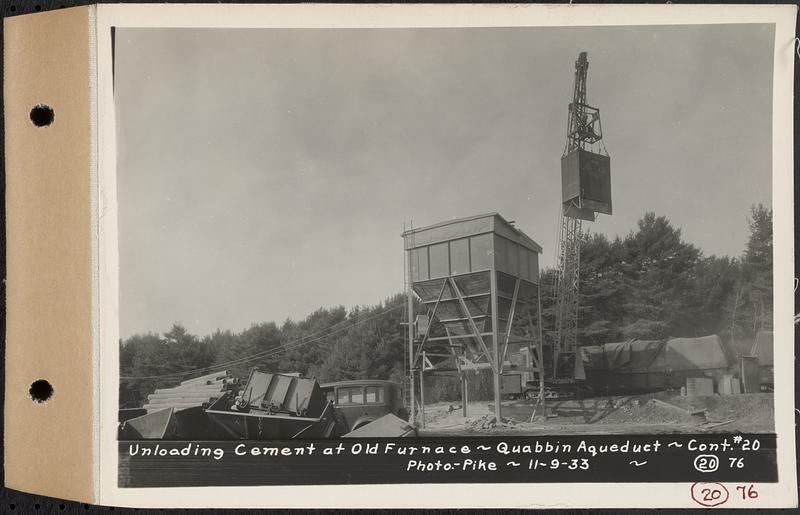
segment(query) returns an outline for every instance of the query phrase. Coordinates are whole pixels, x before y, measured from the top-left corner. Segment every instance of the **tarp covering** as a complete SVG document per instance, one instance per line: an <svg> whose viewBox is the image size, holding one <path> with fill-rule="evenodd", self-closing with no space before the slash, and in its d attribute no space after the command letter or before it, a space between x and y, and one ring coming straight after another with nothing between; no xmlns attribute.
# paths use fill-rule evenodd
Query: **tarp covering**
<svg viewBox="0 0 800 515"><path fill-rule="evenodd" d="M761 366L774 366L774 356L773 331L759 331L756 336L751 353L751 355L757 357L758 361Z"/></svg>
<svg viewBox="0 0 800 515"><path fill-rule="evenodd" d="M632 340L627 342L609 343L599 346L587 346L581 348L583 361L586 370L603 370L624 373L645 372L663 370L665 366L663 356L664 340L645 341L641 340Z"/></svg>
<svg viewBox="0 0 800 515"><path fill-rule="evenodd" d="M658 372L668 368L674 371L680 371L728 368L729 362L721 341L717 335L694 338L677 338L666 341L662 340L635 340L618 343L609 343L599 346L586 346L581 348L582 362L588 371L611 371L621 373ZM763 344L770 349L769 355L771 364L771 345ZM761 341L772 342L765 335Z"/></svg>
<svg viewBox="0 0 800 515"><path fill-rule="evenodd" d="M729 366L720 338L715 335L693 338L676 338L668 341L666 351L666 364L670 369L678 371L684 370L715 369L725 368Z"/></svg>
<svg viewBox="0 0 800 515"><path fill-rule="evenodd" d="M632 353L630 361L627 366L631 371L662 370L665 368L664 349L666 342L663 340L635 340L631 342Z"/></svg>
<svg viewBox="0 0 800 515"><path fill-rule="evenodd" d="M623 342L621 343L609 343L603 345L606 363L609 370L615 370L629 364L631 357L631 342Z"/></svg>

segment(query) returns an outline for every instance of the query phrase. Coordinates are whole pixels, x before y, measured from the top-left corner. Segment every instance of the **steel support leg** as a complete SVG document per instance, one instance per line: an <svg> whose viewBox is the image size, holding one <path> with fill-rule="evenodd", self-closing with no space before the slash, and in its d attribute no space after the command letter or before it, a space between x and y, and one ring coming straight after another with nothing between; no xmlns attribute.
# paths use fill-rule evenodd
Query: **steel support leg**
<svg viewBox="0 0 800 515"><path fill-rule="evenodd" d="M468 413L467 409L468 397L468 385L466 377L466 373L462 372L461 377L461 391L462 411L462 415L466 418Z"/></svg>
<svg viewBox="0 0 800 515"><path fill-rule="evenodd" d="M420 386L420 408L421 426L423 429L426 428L425 404L424 385L424 371L420 369L420 378L419 382Z"/></svg>

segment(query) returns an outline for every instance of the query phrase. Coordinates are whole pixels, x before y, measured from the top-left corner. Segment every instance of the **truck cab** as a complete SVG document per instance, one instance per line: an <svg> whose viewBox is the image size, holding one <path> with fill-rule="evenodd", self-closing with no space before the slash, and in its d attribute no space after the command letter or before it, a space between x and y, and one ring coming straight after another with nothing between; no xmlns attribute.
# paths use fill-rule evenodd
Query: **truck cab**
<svg viewBox="0 0 800 515"><path fill-rule="evenodd" d="M407 414L403 404L402 387L398 384L390 381L380 380L351 380L322 384L320 386L327 399L333 402L334 406L341 415L348 431L352 431L385 415L391 413L403 419L407 419Z"/></svg>

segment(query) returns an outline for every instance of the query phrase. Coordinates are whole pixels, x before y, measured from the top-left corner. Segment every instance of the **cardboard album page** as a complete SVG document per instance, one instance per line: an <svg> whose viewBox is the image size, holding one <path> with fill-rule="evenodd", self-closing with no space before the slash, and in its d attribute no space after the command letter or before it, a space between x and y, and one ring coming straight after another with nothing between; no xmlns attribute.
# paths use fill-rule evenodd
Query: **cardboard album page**
<svg viewBox="0 0 800 515"><path fill-rule="evenodd" d="M792 100L796 6L267 5L129 5L93 6L7 18L4 35L8 250L5 430L5 478L11 488L106 505L144 507L371 507L760 508L797 506L794 396Z"/></svg>
<svg viewBox="0 0 800 515"><path fill-rule="evenodd" d="M4 459L6 487L67 499L95 502L97 443L94 428L99 419L96 398L96 318L93 314L97 275L93 252L97 237L93 199L95 195L96 114L92 89L95 62L93 58L94 8L87 7L4 19L4 88L7 252L6 349L4 424Z"/></svg>

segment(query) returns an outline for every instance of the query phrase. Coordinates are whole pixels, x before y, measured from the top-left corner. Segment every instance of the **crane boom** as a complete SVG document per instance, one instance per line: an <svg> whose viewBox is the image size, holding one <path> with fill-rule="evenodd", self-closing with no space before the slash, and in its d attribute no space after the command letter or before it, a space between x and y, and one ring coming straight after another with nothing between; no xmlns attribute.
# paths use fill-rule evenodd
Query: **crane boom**
<svg viewBox="0 0 800 515"><path fill-rule="evenodd" d="M594 144L602 140L602 131L598 109L586 104L587 88L587 74L589 66L587 52L581 52L575 64L575 75L572 101L569 105L567 143L563 156L577 149L590 150Z"/></svg>

